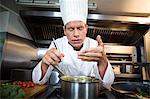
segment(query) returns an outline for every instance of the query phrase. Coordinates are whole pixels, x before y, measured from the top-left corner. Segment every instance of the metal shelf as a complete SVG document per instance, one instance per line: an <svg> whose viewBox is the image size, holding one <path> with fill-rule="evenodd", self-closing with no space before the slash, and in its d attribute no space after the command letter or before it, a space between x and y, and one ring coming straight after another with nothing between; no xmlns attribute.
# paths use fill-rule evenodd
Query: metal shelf
<svg viewBox="0 0 150 99"><path fill-rule="evenodd" d="M121 74L115 74L115 77L124 78L141 78L141 74L127 74L123 73Z"/></svg>

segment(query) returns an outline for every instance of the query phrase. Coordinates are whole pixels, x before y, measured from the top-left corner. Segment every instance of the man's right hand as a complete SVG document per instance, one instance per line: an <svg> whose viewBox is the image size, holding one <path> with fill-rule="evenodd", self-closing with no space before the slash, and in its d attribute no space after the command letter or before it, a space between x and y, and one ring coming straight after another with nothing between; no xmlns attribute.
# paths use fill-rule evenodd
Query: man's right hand
<svg viewBox="0 0 150 99"><path fill-rule="evenodd" d="M48 50L42 59L42 64L51 65L58 65L60 63L64 56L64 54L60 52L60 51L55 48L50 48L52 49Z"/></svg>
<svg viewBox="0 0 150 99"><path fill-rule="evenodd" d="M55 48L50 48L52 49L48 50L42 59L42 65L41 63L42 67L42 76L41 80L43 78L46 73L47 70L49 65L53 65L51 66L58 65L60 63L64 56L64 54L60 52L60 51Z"/></svg>

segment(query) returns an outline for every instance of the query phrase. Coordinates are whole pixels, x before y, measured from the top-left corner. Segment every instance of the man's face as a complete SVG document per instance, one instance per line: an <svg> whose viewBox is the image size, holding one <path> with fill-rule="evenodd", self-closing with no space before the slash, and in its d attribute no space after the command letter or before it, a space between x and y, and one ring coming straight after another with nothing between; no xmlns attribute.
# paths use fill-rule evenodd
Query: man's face
<svg viewBox="0 0 150 99"><path fill-rule="evenodd" d="M78 49L79 47L80 49L83 43L87 33L87 29L88 27L84 22L80 21L72 21L68 23L67 23L64 28L64 34L66 35L69 42L73 47Z"/></svg>

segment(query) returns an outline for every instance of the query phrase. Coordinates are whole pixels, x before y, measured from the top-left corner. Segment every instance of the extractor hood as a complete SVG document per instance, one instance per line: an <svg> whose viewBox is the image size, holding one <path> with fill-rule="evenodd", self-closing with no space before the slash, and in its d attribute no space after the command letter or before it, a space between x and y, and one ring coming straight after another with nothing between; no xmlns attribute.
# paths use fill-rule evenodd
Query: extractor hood
<svg viewBox="0 0 150 99"><path fill-rule="evenodd" d="M139 41L140 43L143 37L147 32L150 26L150 24L145 22L149 22L147 21L142 21L144 20L148 20L148 18L140 17L120 16L111 15L95 14L89 14L88 17L88 26L89 24L88 32L87 36L91 37L95 39L98 34L100 34L101 35L104 42L105 43L118 43L128 45L134 45L138 44ZM61 17L60 12L46 11L27 11L24 10L20 11L20 14L30 32L30 33L35 41L35 42L49 45L51 43L49 42L54 36L54 38L58 38L64 35L63 32L63 23Z"/></svg>
<svg viewBox="0 0 150 99"><path fill-rule="evenodd" d="M89 9L92 13L96 13L111 14L127 15L142 16L150 16L150 0L88 0L88 5ZM59 4L59 0L16 0L16 3L19 5L27 7L38 8L42 9L43 8L47 8L49 9L54 8L59 9L60 5Z"/></svg>

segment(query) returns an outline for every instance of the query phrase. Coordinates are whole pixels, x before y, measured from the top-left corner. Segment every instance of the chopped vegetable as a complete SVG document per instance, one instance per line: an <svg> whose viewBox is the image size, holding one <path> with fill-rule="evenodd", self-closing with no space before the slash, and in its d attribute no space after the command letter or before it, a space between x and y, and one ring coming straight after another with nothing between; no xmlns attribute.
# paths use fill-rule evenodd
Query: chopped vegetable
<svg viewBox="0 0 150 99"><path fill-rule="evenodd" d="M28 82L24 82L26 81L22 82L24 81L17 81L13 83L16 85L18 85L22 87L23 88L25 88L34 87L34 83L30 81Z"/></svg>
<svg viewBox="0 0 150 99"><path fill-rule="evenodd" d="M137 87L136 89L138 93L139 96L145 97L149 96L147 92L143 91L141 88Z"/></svg>

